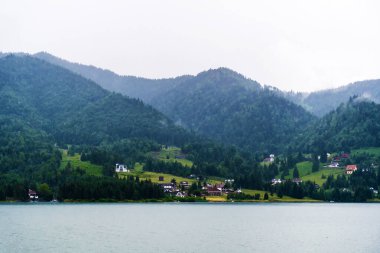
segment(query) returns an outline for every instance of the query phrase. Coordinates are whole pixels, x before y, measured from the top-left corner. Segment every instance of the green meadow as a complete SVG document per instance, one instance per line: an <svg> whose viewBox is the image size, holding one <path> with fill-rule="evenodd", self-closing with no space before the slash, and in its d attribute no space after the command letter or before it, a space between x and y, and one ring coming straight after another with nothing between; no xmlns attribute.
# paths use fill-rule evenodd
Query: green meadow
<svg viewBox="0 0 380 253"><path fill-rule="evenodd" d="M85 170L87 174L97 176L101 176L102 174L102 166L93 164L87 161L81 161L80 158L80 154L76 154L72 156L68 155L68 154L67 150L62 150L62 159L60 167L60 169L64 169L70 161L70 163L72 168L78 168Z"/></svg>
<svg viewBox="0 0 380 253"><path fill-rule="evenodd" d="M178 162L182 164L184 166L190 167L193 165L192 161L189 160L184 157L186 156L182 153L180 148L178 147L176 147L170 146L166 148L162 148L159 152L152 152L150 153L152 157L158 159L162 161L169 162Z"/></svg>

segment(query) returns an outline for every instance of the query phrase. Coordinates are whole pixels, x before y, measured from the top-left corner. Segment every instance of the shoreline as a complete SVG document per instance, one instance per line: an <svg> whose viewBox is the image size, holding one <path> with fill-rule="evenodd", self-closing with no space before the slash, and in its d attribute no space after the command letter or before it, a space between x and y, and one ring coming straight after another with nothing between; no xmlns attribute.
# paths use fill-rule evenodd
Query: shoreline
<svg viewBox="0 0 380 253"><path fill-rule="evenodd" d="M3 204L52 204L50 205L59 204L132 204L155 203L161 204L176 203L188 203L201 204L205 203L212 204L263 204L286 203L294 203L292 204L301 203L312 203L341 204L380 204L380 199L374 199L369 201L363 202L332 202L317 200L308 200L300 199L299 201L289 200L283 200L285 201L277 200L255 200L223 201L201 200L184 201L174 200L170 201L162 200L141 200L137 201L131 200L120 201L106 200L67 200L55 202L45 201L39 201L35 202L29 201L18 201L14 200L10 201L0 201L0 205Z"/></svg>

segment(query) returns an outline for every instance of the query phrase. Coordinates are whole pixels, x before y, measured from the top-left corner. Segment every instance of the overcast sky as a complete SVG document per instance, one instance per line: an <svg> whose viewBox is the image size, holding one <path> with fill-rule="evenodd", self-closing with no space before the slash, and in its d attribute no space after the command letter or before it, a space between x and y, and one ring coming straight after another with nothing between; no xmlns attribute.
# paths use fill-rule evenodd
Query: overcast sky
<svg viewBox="0 0 380 253"><path fill-rule="evenodd" d="M178 0L174 1L160 0L113 1L77 0L2 0L0 4L0 52L27 52L31 53L45 51L71 61L89 64L108 69L120 74L153 78L172 77L184 74L194 74L212 68L227 67L261 83L271 85L285 90L308 91L340 86L359 80L380 78L380 1L288 1L264 1Z"/></svg>

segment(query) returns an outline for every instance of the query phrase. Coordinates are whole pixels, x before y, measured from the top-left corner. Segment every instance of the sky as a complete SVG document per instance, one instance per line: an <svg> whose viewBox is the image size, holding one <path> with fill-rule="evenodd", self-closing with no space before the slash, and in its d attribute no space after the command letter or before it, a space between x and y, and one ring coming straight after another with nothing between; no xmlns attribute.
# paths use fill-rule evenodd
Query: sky
<svg viewBox="0 0 380 253"><path fill-rule="evenodd" d="M103 1L89 0L2 0L0 4L0 52L22 52L33 53L44 51L73 62L88 64L111 70L119 74L153 78L173 77L185 74L195 74L211 68L224 67L230 68L262 84L274 86L283 90L304 91L311 91L341 86L355 81L380 78L380 1L321 0L310 1L280 0L276 1L210 0L107 0Z"/></svg>

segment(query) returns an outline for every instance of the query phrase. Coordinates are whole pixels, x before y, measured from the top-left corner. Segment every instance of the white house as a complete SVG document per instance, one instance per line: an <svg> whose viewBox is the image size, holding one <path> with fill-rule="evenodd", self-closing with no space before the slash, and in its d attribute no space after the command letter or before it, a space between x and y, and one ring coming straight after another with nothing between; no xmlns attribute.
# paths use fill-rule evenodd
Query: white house
<svg viewBox="0 0 380 253"><path fill-rule="evenodd" d="M282 182L282 180L281 179L277 179L275 178L271 180L272 185L279 184L283 183Z"/></svg>
<svg viewBox="0 0 380 253"><path fill-rule="evenodd" d="M326 167L334 168L338 168L339 167L339 163L337 162L331 162L331 164Z"/></svg>
<svg viewBox="0 0 380 253"><path fill-rule="evenodd" d="M38 200L38 197L37 193L33 190L29 189L28 191L28 195L30 200Z"/></svg>
<svg viewBox="0 0 380 253"><path fill-rule="evenodd" d="M116 172L129 172L129 171L126 165L122 164L116 164L115 171Z"/></svg>

